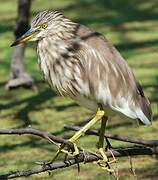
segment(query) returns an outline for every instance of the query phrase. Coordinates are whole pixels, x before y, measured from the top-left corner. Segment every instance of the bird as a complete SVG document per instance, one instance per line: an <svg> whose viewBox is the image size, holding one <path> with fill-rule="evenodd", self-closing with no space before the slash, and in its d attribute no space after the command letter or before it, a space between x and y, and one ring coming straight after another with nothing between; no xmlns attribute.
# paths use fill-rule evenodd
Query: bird
<svg viewBox="0 0 158 180"><path fill-rule="evenodd" d="M11 46L15 46L28 41L35 41L37 44L37 48L38 62L41 70L42 70L44 78L47 81L51 88L55 89L60 95L69 97L79 104L89 109L96 115L67 141L73 144L74 148L72 155L76 156L80 151L75 142L89 129L98 122L101 122L99 137L98 150L103 160L98 161L98 164L110 171L110 162L106 156L104 135L107 121L110 117L117 115L129 118L135 120L139 120L146 125L150 125L152 121L152 112L150 103L148 98L146 97L140 84L136 79L131 69L119 52L105 36L88 27L72 21L61 13L54 10L46 10L38 13L31 22L31 28L26 33L16 40L14 42ZM57 155L61 152L70 153L65 147L65 145L61 145L56 155Z"/></svg>

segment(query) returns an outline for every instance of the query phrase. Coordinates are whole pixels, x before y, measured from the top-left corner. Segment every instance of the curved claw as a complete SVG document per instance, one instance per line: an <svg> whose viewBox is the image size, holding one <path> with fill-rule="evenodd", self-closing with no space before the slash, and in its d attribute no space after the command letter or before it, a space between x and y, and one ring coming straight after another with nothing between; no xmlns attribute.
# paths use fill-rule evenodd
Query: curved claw
<svg viewBox="0 0 158 180"><path fill-rule="evenodd" d="M79 154L79 150L76 144L77 143L74 143L70 141L69 142L73 144L73 149L71 148L66 144L61 144L59 148L51 162L51 163L55 161L55 160L61 152L65 153L67 155L71 156L75 156ZM67 145L67 149L64 149L66 145Z"/></svg>
<svg viewBox="0 0 158 180"><path fill-rule="evenodd" d="M110 164L114 162L113 160L109 162L109 161L103 148L99 148L99 152L101 155L103 159L102 160L98 160L97 163L102 169L106 170L111 173L115 172L113 171L115 170L111 169Z"/></svg>
<svg viewBox="0 0 158 180"><path fill-rule="evenodd" d="M79 154L79 150L76 144L76 143L71 142L73 145L73 149L74 147L73 151L72 148L70 152L69 149L67 150L63 148L60 150L62 152L69 155L70 156L75 156Z"/></svg>
<svg viewBox="0 0 158 180"><path fill-rule="evenodd" d="M101 168L111 173L112 173L114 172L113 168L112 170L109 164L109 162L108 162L103 159L104 160L98 160L97 163Z"/></svg>

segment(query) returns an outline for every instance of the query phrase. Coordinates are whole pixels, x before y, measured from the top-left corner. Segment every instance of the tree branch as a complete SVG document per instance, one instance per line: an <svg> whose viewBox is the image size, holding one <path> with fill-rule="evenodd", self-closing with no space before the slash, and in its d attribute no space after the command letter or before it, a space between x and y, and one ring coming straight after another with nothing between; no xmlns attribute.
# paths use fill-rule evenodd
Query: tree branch
<svg viewBox="0 0 158 180"><path fill-rule="evenodd" d="M0 135L6 135L4 134L11 135L32 135L40 137L45 139L54 144L59 143L64 143L70 145L69 141L68 143L67 140L64 139L53 135L44 131L39 130L31 128L24 128L22 129L0 129Z"/></svg>
<svg viewBox="0 0 158 180"><path fill-rule="evenodd" d="M19 171L9 173L1 175L0 174L0 179L6 180L7 179L15 178L20 177L26 177L35 174L48 171L47 172L55 170L55 169L64 168L75 165L76 164L84 162L84 163L88 163L92 162L97 161L102 158L100 157L102 156L88 152L81 152L78 157L76 161L76 159L72 159L65 161L59 161L52 163L48 165L43 163L42 165L29 170ZM145 147L129 147L131 148L118 149L112 150L112 153L110 151L107 152L107 157L112 157L112 154L116 157L130 156L143 155L149 155L158 154L158 149L157 147L153 148Z"/></svg>
<svg viewBox="0 0 158 180"><path fill-rule="evenodd" d="M0 175L0 179L4 179L2 180L20 177L34 175L32 174L37 174L43 172L48 172L59 168L63 168L71 166L82 162L87 163L95 161L97 161L102 158L99 154L97 154L89 152L81 151L77 158L64 161L59 161L52 163L48 164L44 163L44 162L32 169L28 170L18 171ZM121 136L113 135L115 136L107 134L106 137L117 140L134 143L143 145L151 147L137 146L116 149L108 150L106 154L107 154L107 157L114 157L112 156L119 157L127 156L146 155L154 155L158 154L158 142L157 140L149 141L142 140L138 139L133 139ZM30 128L25 128L27 129L0 129L0 135L6 135L4 134L11 135L26 135L24 134L30 135L34 135L47 140L52 143L56 144L57 143L64 143L70 145L67 140L60 138L46 132ZM98 135L98 131L94 130L90 130L86 133L94 135ZM81 127L71 126L65 126L66 128L74 130L77 130Z"/></svg>
<svg viewBox="0 0 158 180"><path fill-rule="evenodd" d="M154 147L158 146L158 140L145 140L141 139L131 138L125 136L113 135L109 134L105 134L106 139L107 138L116 140L126 142L137 144L147 146ZM65 125L64 128L67 129L75 131L77 131L82 127L78 126L70 125ZM92 130L88 130L86 133L86 134L91 135L97 135L98 137L99 133L98 130L90 129Z"/></svg>

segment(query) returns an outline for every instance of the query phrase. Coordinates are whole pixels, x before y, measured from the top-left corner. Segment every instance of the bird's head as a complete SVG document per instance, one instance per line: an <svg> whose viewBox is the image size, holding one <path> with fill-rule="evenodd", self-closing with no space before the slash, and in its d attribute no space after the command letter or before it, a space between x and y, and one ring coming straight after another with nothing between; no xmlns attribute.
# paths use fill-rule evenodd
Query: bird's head
<svg viewBox="0 0 158 180"><path fill-rule="evenodd" d="M31 27L28 31L14 42L11 46L15 46L19 44L24 43L28 41L38 41L46 37L47 36L60 35L63 30L64 33L66 27L71 30L71 25L73 28L73 24L76 24L66 18L60 13L56 11L53 11L47 10L37 14L33 20L32 19Z"/></svg>

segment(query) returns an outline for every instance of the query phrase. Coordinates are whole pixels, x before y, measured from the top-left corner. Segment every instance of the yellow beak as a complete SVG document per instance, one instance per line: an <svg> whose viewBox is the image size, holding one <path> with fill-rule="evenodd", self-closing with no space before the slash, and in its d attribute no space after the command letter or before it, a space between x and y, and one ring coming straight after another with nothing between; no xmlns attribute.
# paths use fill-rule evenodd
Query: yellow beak
<svg viewBox="0 0 158 180"><path fill-rule="evenodd" d="M15 46L19 44L24 43L28 41L34 37L37 32L37 31L31 29L29 30L23 35L14 42L11 44L11 47Z"/></svg>

